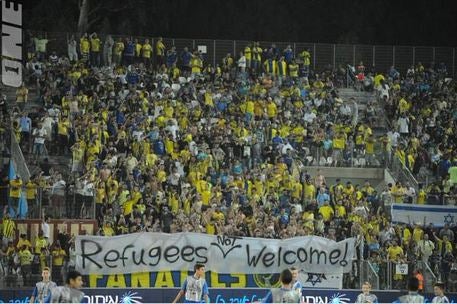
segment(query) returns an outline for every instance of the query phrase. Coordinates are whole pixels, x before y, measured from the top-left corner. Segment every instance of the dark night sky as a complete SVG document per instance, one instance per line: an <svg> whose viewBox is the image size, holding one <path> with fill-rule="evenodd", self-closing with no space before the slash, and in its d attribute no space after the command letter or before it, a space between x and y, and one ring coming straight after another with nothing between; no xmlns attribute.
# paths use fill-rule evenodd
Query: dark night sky
<svg viewBox="0 0 457 304"><path fill-rule="evenodd" d="M232 1L206 0L118 0L104 1L90 0L92 9L100 5L91 16L92 24L90 30L107 33L158 36L177 38L239 39L248 40L379 44L413 45L457 46L457 1L431 0L406 1L356 0L281 0L236 0ZM29 29L55 31L76 31L78 16L78 0L36 0L24 2L24 27Z"/></svg>

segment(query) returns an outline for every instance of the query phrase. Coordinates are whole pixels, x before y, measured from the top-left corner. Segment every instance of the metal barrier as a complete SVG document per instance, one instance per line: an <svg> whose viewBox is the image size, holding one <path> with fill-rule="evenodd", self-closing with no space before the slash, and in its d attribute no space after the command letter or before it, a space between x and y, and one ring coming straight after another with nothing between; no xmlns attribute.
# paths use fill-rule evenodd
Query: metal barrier
<svg viewBox="0 0 457 304"><path fill-rule="evenodd" d="M50 236L47 242L47 247L43 249L42 254L33 254L32 266L24 268L26 272L25 276L20 266L20 259L14 259L14 254L17 254L17 250L9 253L9 255L0 257L0 288L33 287L37 281L41 281L41 269L45 266L51 268L53 280L63 282L69 267L70 256L65 257L62 269L55 269L53 261L52 250L53 246L58 238L58 234L65 232L72 236L87 233L92 234L97 231L97 222L94 220L53 220L48 222L50 230ZM42 220L16 220L17 227L15 239L21 234L25 234L27 238L33 245L41 229ZM64 251L68 244L61 244Z"/></svg>
<svg viewBox="0 0 457 304"><path fill-rule="evenodd" d="M365 282L369 282L371 285L373 289L380 289L380 285L379 270L378 265L374 265L374 264L367 260L363 260L362 262L361 260L361 266L360 285L362 285L364 281Z"/></svg>
<svg viewBox="0 0 457 304"><path fill-rule="evenodd" d="M67 218L80 219L95 219L95 195L88 196L81 194L81 192L72 185L63 189L56 189L51 186L43 187L38 187L34 185L29 186L23 185L21 194L25 199L26 206L25 219L40 219L44 216L49 216L55 219L63 219ZM8 203L11 213L18 218L18 214L24 214L18 211L23 207L20 199L14 199L9 196L9 191L10 187L8 185L7 189Z"/></svg>
<svg viewBox="0 0 457 304"><path fill-rule="evenodd" d="M388 168L390 174L394 177L396 181L400 181L403 184L408 184L413 187L418 191L419 187L419 183L418 182L411 172L405 165L401 163L400 159L398 157L394 155L392 161L393 162L388 163L388 165L387 170Z"/></svg>
<svg viewBox="0 0 457 304"><path fill-rule="evenodd" d="M28 181L30 179L31 175L19 144L17 140L13 130L14 130L12 123L10 126L10 135L11 141L10 139L11 158L13 161L15 168L16 175L17 174L19 174L24 181Z"/></svg>
<svg viewBox="0 0 457 304"><path fill-rule="evenodd" d="M424 262L420 261L416 261L400 262L398 263L390 261L383 261L375 266L375 269L379 269L379 283L380 281L379 289L405 289L407 288L406 284L407 282L406 278L413 275L414 271L421 270L422 275L424 279L424 292L433 292L433 285L438 281L437 277L428 264ZM367 268L371 266L366 266Z"/></svg>
<svg viewBox="0 0 457 304"><path fill-rule="evenodd" d="M336 154L333 153L333 147L326 151L322 146L316 147L313 142L305 145L304 151L299 151L298 155L302 161L307 166L316 166L329 167L336 166L340 167L369 168L378 168L386 166L381 145L378 143L375 144L373 154L367 154L364 149L357 149L351 144L347 144L345 149L341 150Z"/></svg>
<svg viewBox="0 0 457 304"><path fill-rule="evenodd" d="M457 69L456 56L456 49L449 47L400 46L356 45L312 43L292 42L271 42L261 41L259 46L263 49L270 47L274 43L280 52L288 45L290 45L296 58L304 50L309 50L310 55L310 68L319 73L331 66L335 69L349 65L355 66L362 62L369 70L374 69L381 72L387 72L391 66L395 66L401 73L405 73L410 66L420 63L427 65L431 63L445 63L449 75L454 77ZM222 59L230 52L234 58L251 42L240 40L181 39L171 38L164 38L163 42L167 49L175 45L178 53L185 47L195 49L199 47L203 50L204 61L215 66L222 63ZM79 37L78 33L28 31L35 37L42 37L48 39L47 52L55 51L62 54L67 54L67 41L73 34L78 41ZM152 45L158 40L153 37L121 35L111 35L115 40L120 37L130 37L141 42L148 38ZM102 33L100 36L103 41L107 35ZM28 41L32 36L25 36L23 40Z"/></svg>

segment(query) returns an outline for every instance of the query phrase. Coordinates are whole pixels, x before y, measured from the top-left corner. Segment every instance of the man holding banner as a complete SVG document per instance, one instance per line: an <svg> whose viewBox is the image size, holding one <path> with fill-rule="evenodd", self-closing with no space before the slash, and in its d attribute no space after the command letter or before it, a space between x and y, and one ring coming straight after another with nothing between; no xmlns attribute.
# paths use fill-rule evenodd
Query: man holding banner
<svg viewBox="0 0 457 304"><path fill-rule="evenodd" d="M208 286L204 278L205 270L205 265L196 263L194 267L194 272L195 272L193 276L188 276L181 289L177 295L172 303L177 303L182 296L185 295L185 299L184 303L202 303L209 302L208 294L209 294L208 290Z"/></svg>

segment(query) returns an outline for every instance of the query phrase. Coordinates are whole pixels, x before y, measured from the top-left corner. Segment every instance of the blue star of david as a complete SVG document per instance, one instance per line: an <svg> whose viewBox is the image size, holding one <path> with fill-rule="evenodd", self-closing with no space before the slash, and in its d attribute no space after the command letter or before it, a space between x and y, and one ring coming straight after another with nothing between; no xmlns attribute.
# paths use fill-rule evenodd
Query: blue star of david
<svg viewBox="0 0 457 304"><path fill-rule="evenodd" d="M322 280L326 280L325 274L308 273L308 278L306 282L310 282L314 287L317 283L322 283Z"/></svg>
<svg viewBox="0 0 457 304"><path fill-rule="evenodd" d="M449 224L455 223L454 222L454 216L449 213L449 214L444 216L444 223Z"/></svg>

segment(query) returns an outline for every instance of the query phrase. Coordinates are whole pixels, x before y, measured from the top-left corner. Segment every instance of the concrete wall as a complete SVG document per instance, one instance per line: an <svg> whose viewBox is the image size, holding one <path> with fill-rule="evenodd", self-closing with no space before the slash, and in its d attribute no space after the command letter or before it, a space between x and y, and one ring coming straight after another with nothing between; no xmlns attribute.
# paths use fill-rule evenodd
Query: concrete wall
<svg viewBox="0 0 457 304"><path fill-rule="evenodd" d="M384 169L372 168L357 168L323 167L304 167L305 171L306 169L313 178L316 174L318 169L320 169L322 173L326 178L326 181L329 186L336 183L336 179L339 178L344 185L347 181L351 181L355 185L363 185L365 181L369 181L372 187L374 187L378 192L382 190L385 186L384 179Z"/></svg>
<svg viewBox="0 0 457 304"><path fill-rule="evenodd" d="M304 167L304 169L308 171L312 176L316 175L318 169L320 169L323 175L327 178L354 179L375 179L384 180L384 169L376 168L351 168L329 167Z"/></svg>

